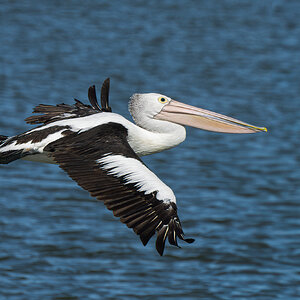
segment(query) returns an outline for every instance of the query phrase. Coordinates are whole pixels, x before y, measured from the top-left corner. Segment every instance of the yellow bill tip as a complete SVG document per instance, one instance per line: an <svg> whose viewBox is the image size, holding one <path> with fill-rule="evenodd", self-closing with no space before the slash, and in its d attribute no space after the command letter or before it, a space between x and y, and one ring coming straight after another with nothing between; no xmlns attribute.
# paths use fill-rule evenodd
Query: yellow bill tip
<svg viewBox="0 0 300 300"><path fill-rule="evenodd" d="M253 125L249 126L249 127L254 129L258 131L268 132L266 131L268 131L266 127L260 127L252 126Z"/></svg>

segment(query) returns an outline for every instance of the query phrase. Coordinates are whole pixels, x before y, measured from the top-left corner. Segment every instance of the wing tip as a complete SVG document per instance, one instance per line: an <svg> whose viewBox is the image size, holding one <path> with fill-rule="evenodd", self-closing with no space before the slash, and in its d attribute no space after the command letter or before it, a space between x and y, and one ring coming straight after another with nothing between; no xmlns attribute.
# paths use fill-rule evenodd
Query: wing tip
<svg viewBox="0 0 300 300"><path fill-rule="evenodd" d="M158 230L157 234L156 245L156 249L160 256L163 256L164 251L165 247L165 244L167 237L170 244L180 248L177 242L177 237L182 240L189 244L193 243L196 240L192 238L185 238L184 235L181 225L178 218L176 217L172 219L171 219L168 225L164 225Z"/></svg>
<svg viewBox="0 0 300 300"><path fill-rule="evenodd" d="M91 104L94 109L98 111L107 112L112 112L111 106L110 108L109 105L109 95L110 83L110 79L109 77L104 80L104 81L101 88L101 97L100 95L101 101L101 108L98 102L96 94L96 90L95 85L90 86L88 90L88 97Z"/></svg>

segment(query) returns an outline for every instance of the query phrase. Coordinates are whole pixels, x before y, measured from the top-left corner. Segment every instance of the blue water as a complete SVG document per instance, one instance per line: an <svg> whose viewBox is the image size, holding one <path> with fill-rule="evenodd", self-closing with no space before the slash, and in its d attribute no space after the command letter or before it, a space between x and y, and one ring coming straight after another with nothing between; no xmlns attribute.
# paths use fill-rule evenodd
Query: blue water
<svg viewBox="0 0 300 300"><path fill-rule="evenodd" d="M269 129L267 134L243 135L225 135L189 129L187 140L176 148L144 159L147 165L165 182L172 187L177 197L179 213L186 235L197 239L193 245L181 244L181 249L167 246L164 257L157 255L153 241L144 249L136 235L119 222L102 204L93 199L56 166L21 161L0 166L0 299L251 299L300 299L300 201L299 197L300 171L300 83L300 4L299 0L241 1L230 0L192 1L88 1L2 1L0 8L0 134L13 135L31 128L23 122L37 104L72 103L74 97L86 101L88 87L92 84L100 84L107 76L111 77L111 104L113 110L128 117L127 102L133 92L160 92L180 101L226 114Z"/></svg>

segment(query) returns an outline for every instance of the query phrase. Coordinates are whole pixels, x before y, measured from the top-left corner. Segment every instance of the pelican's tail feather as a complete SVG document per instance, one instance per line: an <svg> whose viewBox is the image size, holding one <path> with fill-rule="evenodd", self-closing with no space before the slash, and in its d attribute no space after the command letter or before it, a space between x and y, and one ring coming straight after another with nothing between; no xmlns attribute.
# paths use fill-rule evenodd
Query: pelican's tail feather
<svg viewBox="0 0 300 300"><path fill-rule="evenodd" d="M10 150L12 151L0 152L0 164L7 164L11 162L21 158L25 156L23 150Z"/></svg>
<svg viewBox="0 0 300 300"><path fill-rule="evenodd" d="M4 147L6 143L5 143L9 138L8 136L0 135L0 164L7 164L13 161L21 158L25 156L24 155L23 149L7 149Z"/></svg>

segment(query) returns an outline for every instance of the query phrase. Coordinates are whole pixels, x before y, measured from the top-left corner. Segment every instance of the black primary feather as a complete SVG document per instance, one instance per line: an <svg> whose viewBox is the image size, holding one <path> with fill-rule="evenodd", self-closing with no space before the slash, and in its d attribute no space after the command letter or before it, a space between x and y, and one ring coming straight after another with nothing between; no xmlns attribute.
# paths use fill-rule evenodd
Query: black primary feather
<svg viewBox="0 0 300 300"><path fill-rule="evenodd" d="M110 82L110 78L108 78L103 82L101 90L101 103L102 111L108 112L112 112L111 107L109 107L109 96Z"/></svg>
<svg viewBox="0 0 300 300"><path fill-rule="evenodd" d="M103 83L101 91L101 98L102 108L99 106L96 95L95 86L91 86L88 90L88 97L91 105L87 105L76 99L75 99L75 104L71 105L65 104L50 105L40 104L34 108L33 113L40 114L31 116L25 119L26 122L30 124L48 124L59 120L75 118L82 117L101 112L111 112L111 108L108 106L109 86L109 77Z"/></svg>
<svg viewBox="0 0 300 300"><path fill-rule="evenodd" d="M30 124L48 124L59 120L75 118L87 116L92 114L99 113L99 112L89 105L84 105L80 100L75 99L75 105L68 105L63 103L55 105L50 105L40 104L34 108L33 112L41 115L34 115L29 117L24 120Z"/></svg>
<svg viewBox="0 0 300 300"><path fill-rule="evenodd" d="M110 78L107 78L103 83L101 89L101 107L99 106L97 98L96 93L95 85L89 87L88 92L88 97L91 104L94 109L99 111L108 112L112 112L111 108L109 106L109 94L110 82Z"/></svg>
<svg viewBox="0 0 300 300"><path fill-rule="evenodd" d="M90 102L92 106L95 110L102 111L102 110L99 105L97 99L96 94L95 85L91 86L90 86L88 90L88 97Z"/></svg>

